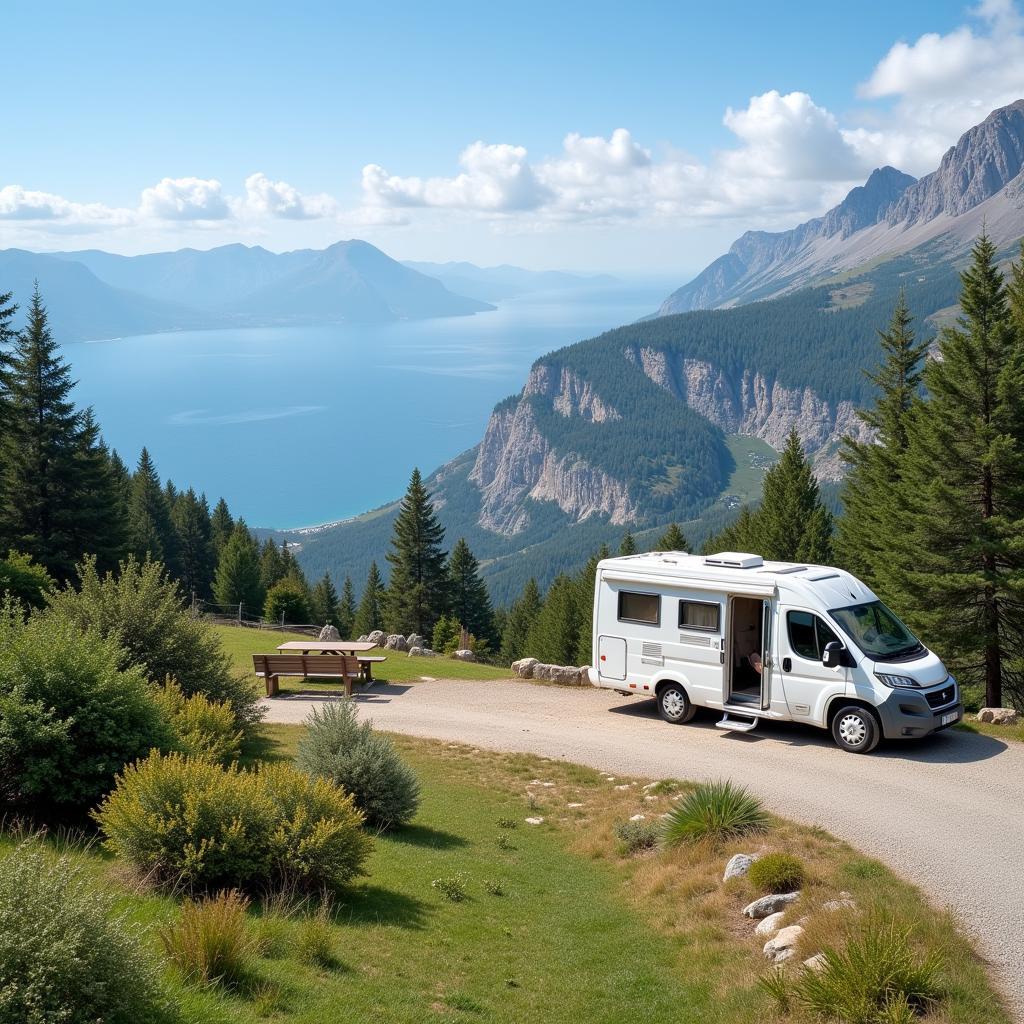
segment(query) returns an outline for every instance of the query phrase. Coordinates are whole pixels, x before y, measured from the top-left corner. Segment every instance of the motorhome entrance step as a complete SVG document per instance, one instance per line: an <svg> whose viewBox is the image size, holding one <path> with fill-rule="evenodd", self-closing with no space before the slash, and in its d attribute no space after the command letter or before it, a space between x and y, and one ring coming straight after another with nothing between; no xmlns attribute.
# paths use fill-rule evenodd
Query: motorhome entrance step
<svg viewBox="0 0 1024 1024"><path fill-rule="evenodd" d="M731 712L727 711L719 722L716 723L718 728L743 732L749 732L756 728L758 721L758 717L740 715L735 712Z"/></svg>

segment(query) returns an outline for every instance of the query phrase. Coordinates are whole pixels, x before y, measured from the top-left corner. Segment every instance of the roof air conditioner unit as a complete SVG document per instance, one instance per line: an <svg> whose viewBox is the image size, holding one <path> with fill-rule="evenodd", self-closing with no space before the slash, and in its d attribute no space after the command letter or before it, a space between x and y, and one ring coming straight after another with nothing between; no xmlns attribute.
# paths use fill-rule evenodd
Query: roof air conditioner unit
<svg viewBox="0 0 1024 1024"><path fill-rule="evenodd" d="M763 565L763 558L758 555L734 552L721 552L705 557L705 564L709 566L744 569L759 567Z"/></svg>

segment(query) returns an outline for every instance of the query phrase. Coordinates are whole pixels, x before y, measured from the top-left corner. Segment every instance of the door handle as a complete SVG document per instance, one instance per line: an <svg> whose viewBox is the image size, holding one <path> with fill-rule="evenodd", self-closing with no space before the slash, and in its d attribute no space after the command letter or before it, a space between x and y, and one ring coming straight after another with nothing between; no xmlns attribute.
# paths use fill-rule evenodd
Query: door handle
<svg viewBox="0 0 1024 1024"><path fill-rule="evenodd" d="M784 657L782 661L782 667L785 672L791 671L792 665L791 659L788 657Z"/></svg>

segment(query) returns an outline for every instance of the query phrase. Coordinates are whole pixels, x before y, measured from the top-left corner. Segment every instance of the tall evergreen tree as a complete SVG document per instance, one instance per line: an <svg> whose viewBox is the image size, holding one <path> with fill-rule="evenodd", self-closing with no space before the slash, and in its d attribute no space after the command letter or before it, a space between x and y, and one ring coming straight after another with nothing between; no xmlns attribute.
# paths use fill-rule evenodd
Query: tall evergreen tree
<svg viewBox="0 0 1024 1024"><path fill-rule="evenodd" d="M182 590L187 598L196 597L204 600L210 596L215 568L215 561L209 508L205 496L197 496L193 488L178 493L171 510L171 518L175 533Z"/></svg>
<svg viewBox="0 0 1024 1024"><path fill-rule="evenodd" d="M265 597L260 581L259 550L244 521L239 519L219 559L213 586L214 600L227 611L232 611L241 603L244 612L257 615L263 608Z"/></svg>
<svg viewBox="0 0 1024 1024"><path fill-rule="evenodd" d="M341 631L339 621L339 604L337 592L330 577L329 573L325 573L312 590L310 605L310 610L314 623L321 626L331 624L338 627L343 639L347 639L345 633Z"/></svg>
<svg viewBox="0 0 1024 1024"><path fill-rule="evenodd" d="M11 356L9 348L16 335L12 322L18 308L12 301L12 293L0 293L0 456L3 455L3 438L8 436L10 421L10 378ZM0 528L2 528L3 490L3 473L0 471ZM5 539L0 533L0 551L6 551L8 546Z"/></svg>
<svg viewBox="0 0 1024 1024"><path fill-rule="evenodd" d="M17 336L11 353L3 359L4 430L0 438L0 535L7 544L29 555L61 581L71 577L76 562L84 555L102 546L117 510L108 506L114 492L104 486L103 465L106 457L91 413L76 411L70 395L74 386L67 363L61 358L50 330L47 312L37 289L33 296L25 328ZM4 335L10 333L2 314Z"/></svg>
<svg viewBox="0 0 1024 1024"><path fill-rule="evenodd" d="M492 644L496 643L493 612L488 589L479 572L479 564L464 538L460 538L452 549L448 564L449 613L476 638Z"/></svg>
<svg viewBox="0 0 1024 1024"><path fill-rule="evenodd" d="M909 422L912 408L919 395L928 342L916 342L905 294L901 291L887 331L878 331L883 358L877 370L865 373L878 389L877 399L870 409L858 411L857 415L873 434L865 443L846 436L841 454L848 467L842 494L844 513L837 523L835 545L838 563L870 583L877 582L888 558L887 551L892 533L900 529L897 499L903 460L908 444Z"/></svg>
<svg viewBox="0 0 1024 1024"><path fill-rule="evenodd" d="M600 561L609 556L607 546L603 545L601 549L590 558L576 579L577 601L579 612L579 622L574 662L581 665L590 663L592 659L592 622L597 566Z"/></svg>
<svg viewBox="0 0 1024 1024"><path fill-rule="evenodd" d="M528 633L525 648L528 656L536 657L541 662L560 665L575 664L582 614L579 604L579 594L576 580L564 574L560 574L553 581L545 598L543 606L537 615Z"/></svg>
<svg viewBox="0 0 1024 1024"><path fill-rule="evenodd" d="M512 605L508 612L505 629L502 635L501 656L502 661L509 664L528 655L527 643L530 632L541 610L543 604L539 588L535 579L531 577L525 586L522 594Z"/></svg>
<svg viewBox="0 0 1024 1024"><path fill-rule="evenodd" d="M689 552L689 542L680 528L676 523L671 523L656 543L655 550L662 552Z"/></svg>
<svg viewBox="0 0 1024 1024"><path fill-rule="evenodd" d="M118 467L103 441L91 408L87 408L82 414L78 456L81 488L77 501L77 513L71 528L71 547L79 553L95 555L98 570L102 572L115 570L128 553L128 506Z"/></svg>
<svg viewBox="0 0 1024 1024"><path fill-rule="evenodd" d="M282 555L282 551L271 538L267 538L263 543L260 556L260 581L264 592L268 591L288 574L288 564Z"/></svg>
<svg viewBox="0 0 1024 1024"><path fill-rule="evenodd" d="M621 556L627 556L636 554L638 550L635 539L630 531L627 530L621 541L618 554Z"/></svg>
<svg viewBox="0 0 1024 1024"><path fill-rule="evenodd" d="M1001 706L1005 687L1014 701L1024 706L1024 685L1019 658L1024 638L1024 411L1024 336L1017 328L1003 277L997 266L995 245L984 234L974 246L971 264L963 273L959 323L940 332L939 358L926 364L924 378L927 396L912 415L900 491L900 530L892 537L882 591L927 641L942 650L963 681L984 684L986 705ZM1014 272L1015 289L1024 271L1019 265Z"/></svg>
<svg viewBox="0 0 1024 1024"><path fill-rule="evenodd" d="M386 602L388 627L404 634L415 632L430 637L437 618L445 612L448 596L446 562L443 547L444 531L434 511L430 495L424 486L418 469L414 469L407 492L403 499L393 528L392 549L386 556L392 567Z"/></svg>
<svg viewBox="0 0 1024 1024"><path fill-rule="evenodd" d="M170 575L176 579L180 578L175 536L166 494L161 485L156 468L147 448L143 447L131 484L128 521L129 550L141 562L149 560L162 562Z"/></svg>
<svg viewBox="0 0 1024 1024"><path fill-rule="evenodd" d="M350 575L344 578L341 597L338 603L338 612L337 627L343 639L352 637L359 634L354 633L356 614L357 609L355 600L353 583Z"/></svg>
<svg viewBox="0 0 1024 1024"><path fill-rule="evenodd" d="M235 524L226 502L223 497L218 500L211 517L211 537L214 547L214 555L219 559L224 547L233 533Z"/></svg>
<svg viewBox="0 0 1024 1024"><path fill-rule="evenodd" d="M366 635L372 632L383 628L386 592L377 563L372 561L357 611L353 631L356 636Z"/></svg>

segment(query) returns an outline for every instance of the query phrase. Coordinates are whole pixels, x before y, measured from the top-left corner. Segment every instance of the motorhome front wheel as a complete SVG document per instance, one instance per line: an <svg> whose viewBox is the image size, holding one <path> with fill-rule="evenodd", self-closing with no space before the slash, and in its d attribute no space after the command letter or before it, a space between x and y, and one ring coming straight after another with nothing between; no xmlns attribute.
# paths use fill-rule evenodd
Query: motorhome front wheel
<svg viewBox="0 0 1024 1024"><path fill-rule="evenodd" d="M661 716L665 721L675 724L680 724L690 721L696 713L696 709L689 699L685 691L681 685L673 682L663 685L659 690L657 696L658 709Z"/></svg>
<svg viewBox="0 0 1024 1024"><path fill-rule="evenodd" d="M881 737L881 732L878 721L873 713L859 706L848 706L840 709L833 719L832 726L832 734L837 744L845 750L856 753L868 753L876 747Z"/></svg>

